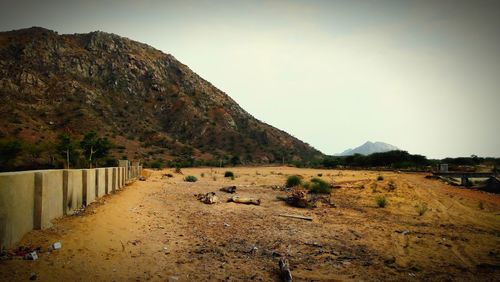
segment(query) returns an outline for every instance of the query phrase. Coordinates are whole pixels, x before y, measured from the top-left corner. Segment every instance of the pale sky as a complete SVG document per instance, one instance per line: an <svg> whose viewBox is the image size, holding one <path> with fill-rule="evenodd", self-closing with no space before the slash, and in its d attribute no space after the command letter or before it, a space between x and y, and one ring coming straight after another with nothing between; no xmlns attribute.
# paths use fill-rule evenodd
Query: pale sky
<svg viewBox="0 0 500 282"><path fill-rule="evenodd" d="M64 33L85 33L98 30L114 33L145 43L172 55L227 94L258 119L284 130L327 154L334 154L359 145L369 140L387 142L405 150L435 158L476 155L500 157L500 1L407 1L403 0L385 1L160 1L151 0L32 1L18 0L0 3L0 27L2 31L36 26L40 26Z"/></svg>

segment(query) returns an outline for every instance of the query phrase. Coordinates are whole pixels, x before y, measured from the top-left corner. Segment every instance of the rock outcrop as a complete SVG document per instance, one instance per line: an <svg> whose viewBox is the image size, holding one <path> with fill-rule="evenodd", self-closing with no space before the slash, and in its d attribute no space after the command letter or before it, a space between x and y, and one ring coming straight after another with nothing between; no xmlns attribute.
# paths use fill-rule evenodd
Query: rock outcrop
<svg viewBox="0 0 500 282"><path fill-rule="evenodd" d="M0 138L18 137L35 143L43 139L49 140L62 131L79 136L88 131L97 130L123 146L122 155L127 155L131 159L168 159L187 155L205 159L225 157L237 158L240 162L271 162L280 158L303 160L322 155L317 150L284 132L258 120L241 108L235 101L170 55L138 42L112 34L97 31L86 34L62 35L46 29L34 27L27 29L0 33L0 96L2 100L0 107Z"/></svg>

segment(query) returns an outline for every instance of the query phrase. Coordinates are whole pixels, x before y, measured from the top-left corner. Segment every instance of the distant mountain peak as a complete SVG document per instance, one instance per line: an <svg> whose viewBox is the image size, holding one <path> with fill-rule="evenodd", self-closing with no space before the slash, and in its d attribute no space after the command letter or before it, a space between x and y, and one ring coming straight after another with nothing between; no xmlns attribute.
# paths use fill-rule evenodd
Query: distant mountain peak
<svg viewBox="0 0 500 282"><path fill-rule="evenodd" d="M374 153L391 151L394 150L399 150L399 148L393 145L386 143L378 141L374 142L368 141L363 144L353 149L348 149L343 152L339 154L336 155L341 156L347 156L356 154L369 155Z"/></svg>

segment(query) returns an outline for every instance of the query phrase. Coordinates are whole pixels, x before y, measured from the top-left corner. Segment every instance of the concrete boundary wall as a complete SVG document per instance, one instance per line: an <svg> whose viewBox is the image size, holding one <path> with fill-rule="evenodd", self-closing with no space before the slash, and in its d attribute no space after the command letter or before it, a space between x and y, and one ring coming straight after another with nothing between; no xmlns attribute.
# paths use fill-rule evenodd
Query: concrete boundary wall
<svg viewBox="0 0 500 282"><path fill-rule="evenodd" d="M0 249L13 247L25 234L34 229L44 229L50 227L53 219L66 215L71 215L77 210L93 202L98 198L122 188L126 184L136 179L142 171L141 166L131 167L128 161L120 161L120 167L87 169L53 170L43 170L0 173Z"/></svg>

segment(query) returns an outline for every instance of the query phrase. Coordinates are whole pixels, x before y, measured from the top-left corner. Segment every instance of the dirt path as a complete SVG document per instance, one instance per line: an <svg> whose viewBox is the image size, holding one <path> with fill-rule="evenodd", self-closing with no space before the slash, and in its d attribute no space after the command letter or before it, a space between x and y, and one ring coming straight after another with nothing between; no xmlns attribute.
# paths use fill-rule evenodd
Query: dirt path
<svg viewBox="0 0 500 282"><path fill-rule="evenodd" d="M24 237L20 245L42 246L45 250L52 242L62 242L62 250L41 253L37 261L18 260L0 261L0 281L27 280L33 271L41 281L165 281L178 279L182 281L203 281L207 280L242 281L247 280L270 281L277 280L277 261L281 255L289 259L294 277L297 281L380 280L456 280L461 281L500 280L500 198L496 195L455 188L417 174L382 173L385 179L377 182L377 172L275 168L235 168L236 180L224 179L222 169L183 169L184 175L195 175L199 180L195 183L184 182L181 174L171 178L161 178L162 172L154 172L145 182L139 181L87 208L83 215L59 219L51 229L31 232ZM325 180L333 181L342 187L333 191L331 197L337 208L322 207L311 210L294 208L276 200L276 196L286 194L273 186L283 184L288 174L299 174L307 179L320 173ZM231 195L218 192L219 187L236 184L240 196L258 197L263 201L259 207L224 202ZM215 190L224 203L209 205L201 204L193 195ZM280 213L300 214L313 217L313 222L279 217ZM386 208L376 208L374 198L378 196L385 196L389 202ZM417 212L417 207L427 205L427 211L420 217ZM394 191L387 191L388 182L392 180L396 187Z"/></svg>

